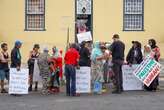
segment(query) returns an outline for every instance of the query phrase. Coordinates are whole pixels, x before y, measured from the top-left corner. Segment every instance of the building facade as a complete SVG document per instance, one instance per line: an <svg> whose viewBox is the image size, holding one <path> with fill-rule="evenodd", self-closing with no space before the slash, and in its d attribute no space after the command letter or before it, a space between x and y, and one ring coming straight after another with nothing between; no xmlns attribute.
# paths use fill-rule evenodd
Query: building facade
<svg viewBox="0 0 164 110"><path fill-rule="evenodd" d="M164 57L164 19L163 7L164 1L162 0L0 0L0 42L7 42L10 48L12 48L15 40L21 40L23 43L22 52L24 61L26 61L28 57L29 53L33 46L33 44L38 43L42 46L47 46L50 48L55 45L64 51L67 43L68 34L69 36L69 42L74 42L76 39L75 35L81 31L91 31L93 36L93 41L112 41L112 35L116 33L120 35L121 39L125 42L126 46L126 54L132 44L131 43L132 40L136 40L140 41L143 45L147 44L148 39L153 38L157 40L157 43L161 50L162 57Z"/></svg>

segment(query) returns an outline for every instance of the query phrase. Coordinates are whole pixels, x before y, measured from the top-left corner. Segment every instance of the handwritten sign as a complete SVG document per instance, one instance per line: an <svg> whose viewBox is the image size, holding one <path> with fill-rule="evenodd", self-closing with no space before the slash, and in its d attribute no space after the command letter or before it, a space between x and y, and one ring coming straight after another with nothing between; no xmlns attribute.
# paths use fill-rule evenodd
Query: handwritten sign
<svg viewBox="0 0 164 110"><path fill-rule="evenodd" d="M90 67L80 67L80 69L78 70L76 70L76 92L79 93L90 93L91 91L91 86L90 88L91 84L91 71Z"/></svg>
<svg viewBox="0 0 164 110"><path fill-rule="evenodd" d="M155 78L159 75L161 66L159 63L154 60L150 58L146 58L135 70L134 72L133 72L136 77L140 80L147 86L149 86Z"/></svg>
<svg viewBox="0 0 164 110"><path fill-rule="evenodd" d="M92 36L90 31L86 32L77 34L78 42L78 43L82 43L84 41L92 41Z"/></svg>
<svg viewBox="0 0 164 110"><path fill-rule="evenodd" d="M102 88L102 83L98 82L94 82L94 86L93 91L96 93L101 92Z"/></svg>
<svg viewBox="0 0 164 110"><path fill-rule="evenodd" d="M128 65L124 65L122 66L123 80L123 88L125 91L132 90L143 90L143 85L141 81L139 79L138 81L138 77L137 79L133 73L133 72L137 67L139 65L132 65L131 67Z"/></svg>
<svg viewBox="0 0 164 110"><path fill-rule="evenodd" d="M15 68L11 68L10 70L10 74L9 89L9 94L28 94L28 69L22 69L19 71L18 72Z"/></svg>

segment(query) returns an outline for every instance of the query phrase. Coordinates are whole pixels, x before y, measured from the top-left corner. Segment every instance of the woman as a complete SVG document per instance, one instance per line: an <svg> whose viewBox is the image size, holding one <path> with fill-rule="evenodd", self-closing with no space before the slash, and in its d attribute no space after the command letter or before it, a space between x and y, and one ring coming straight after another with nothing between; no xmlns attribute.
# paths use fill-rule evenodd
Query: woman
<svg viewBox="0 0 164 110"><path fill-rule="evenodd" d="M91 64L92 80L92 84L94 85L94 89L93 91L98 94L101 94L102 92L102 83L104 82L103 73L103 63L104 65L103 60L104 57L102 52L100 48L100 43L98 42L96 42L92 51L91 56Z"/></svg>
<svg viewBox="0 0 164 110"><path fill-rule="evenodd" d="M89 49L88 48L88 43L84 41L84 43L83 41L81 47L80 52L80 56L79 65L82 66L86 66L90 67L91 66L90 53Z"/></svg>
<svg viewBox="0 0 164 110"><path fill-rule="evenodd" d="M148 43L150 46L152 55L151 53L151 55L154 59L155 60L158 62L160 58L160 50L158 46L156 45L156 41L153 39L149 39ZM159 85L159 76L157 76L154 80L149 87L146 87L147 90L152 91L156 91L156 90Z"/></svg>
<svg viewBox="0 0 164 110"><path fill-rule="evenodd" d="M132 47L129 51L127 56L126 59L126 60L129 65L136 64L140 64L142 61L143 57L141 49L141 43L140 43L137 41L132 41L133 46Z"/></svg>
<svg viewBox="0 0 164 110"><path fill-rule="evenodd" d="M29 91L32 91L33 77L34 71L34 67L36 59L38 58L40 54L39 50L40 48L39 44L35 44L32 51L30 51L29 60L28 61L29 75L29 83L30 81ZM38 87L38 81L36 81L35 84L35 91L37 91Z"/></svg>

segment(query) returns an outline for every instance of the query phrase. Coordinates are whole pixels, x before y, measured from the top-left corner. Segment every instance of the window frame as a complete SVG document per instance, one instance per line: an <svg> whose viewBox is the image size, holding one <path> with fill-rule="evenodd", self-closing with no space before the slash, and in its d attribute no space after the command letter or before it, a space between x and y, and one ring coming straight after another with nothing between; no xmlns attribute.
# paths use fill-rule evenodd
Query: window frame
<svg viewBox="0 0 164 110"><path fill-rule="evenodd" d="M126 0L123 0L123 31L145 31L144 28L144 0L142 0L142 14L126 14L125 11L125 4ZM125 29L125 16L128 15L135 15L133 16L137 15L141 15L142 17L142 29L128 29L130 30Z"/></svg>
<svg viewBox="0 0 164 110"><path fill-rule="evenodd" d="M27 10L28 0L25 0L25 27L24 31L46 31L45 26L45 8L46 10L45 5L46 5L45 0L44 1L44 13L42 14L28 14ZM43 20L44 24L43 22L43 28L41 29L28 29L28 25L27 27L28 24L27 19L28 15L43 15L44 21Z"/></svg>

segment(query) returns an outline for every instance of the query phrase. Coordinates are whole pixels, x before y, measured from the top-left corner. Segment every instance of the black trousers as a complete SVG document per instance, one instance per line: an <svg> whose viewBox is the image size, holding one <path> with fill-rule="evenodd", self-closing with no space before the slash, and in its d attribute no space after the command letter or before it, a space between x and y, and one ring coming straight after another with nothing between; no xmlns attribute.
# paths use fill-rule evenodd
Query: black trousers
<svg viewBox="0 0 164 110"><path fill-rule="evenodd" d="M121 92L123 91L123 82L122 73L122 69L123 61L119 60L117 61L113 61L113 65L114 79L114 85L116 86L116 90L114 91Z"/></svg>

